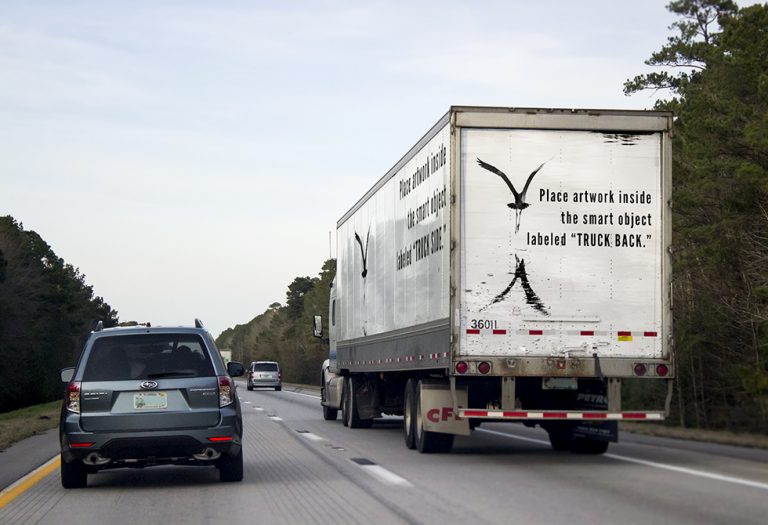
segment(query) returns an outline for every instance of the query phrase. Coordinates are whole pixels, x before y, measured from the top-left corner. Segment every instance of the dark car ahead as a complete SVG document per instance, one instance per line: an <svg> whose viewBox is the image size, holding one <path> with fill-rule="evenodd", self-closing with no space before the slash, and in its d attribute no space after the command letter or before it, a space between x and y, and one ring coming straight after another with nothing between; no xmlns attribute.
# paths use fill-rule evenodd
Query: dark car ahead
<svg viewBox="0 0 768 525"><path fill-rule="evenodd" d="M103 469L126 467L142 467L165 464L217 466L222 481L241 481L243 476L242 416L233 378L244 374L243 366L235 361L225 365L209 333L197 319L194 327L138 327L97 330L92 333L86 344L76 367L61 370L61 380L67 384L60 425L61 461L61 483L66 488L86 487L88 474Z"/></svg>

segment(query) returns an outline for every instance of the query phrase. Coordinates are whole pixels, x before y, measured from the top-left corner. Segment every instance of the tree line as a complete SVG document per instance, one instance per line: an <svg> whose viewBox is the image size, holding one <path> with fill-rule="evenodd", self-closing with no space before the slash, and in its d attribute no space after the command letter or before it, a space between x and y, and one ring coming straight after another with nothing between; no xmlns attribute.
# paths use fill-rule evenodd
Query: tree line
<svg viewBox="0 0 768 525"><path fill-rule="evenodd" d="M0 217L0 412L54 400L62 396L58 370L75 363L90 332L98 320L103 321L105 328L117 324L117 313L100 297L94 296L92 287L88 286L78 269L64 262L36 232L27 230L11 216Z"/></svg>
<svg viewBox="0 0 768 525"><path fill-rule="evenodd" d="M675 422L687 426L768 432L768 172L768 5L756 5L741 9L731 0L675 0L666 7L679 18L671 27L674 33L645 63L658 69L625 82L626 95L645 90L666 90L670 97L657 103L655 108L674 112L673 161L673 313L677 376L677 395L673 405Z"/></svg>

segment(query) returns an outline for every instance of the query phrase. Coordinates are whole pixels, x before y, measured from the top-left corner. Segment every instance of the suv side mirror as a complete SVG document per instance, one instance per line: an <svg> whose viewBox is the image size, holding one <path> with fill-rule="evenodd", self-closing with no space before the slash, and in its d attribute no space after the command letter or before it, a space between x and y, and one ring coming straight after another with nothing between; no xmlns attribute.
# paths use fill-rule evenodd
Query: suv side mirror
<svg viewBox="0 0 768 525"><path fill-rule="evenodd" d="M62 383L69 383L74 375L75 369L75 367L66 367L68 368L61 369L60 372L60 378Z"/></svg>
<svg viewBox="0 0 768 525"><path fill-rule="evenodd" d="M314 337L316 337L321 338L323 334L322 329L322 316L317 315L313 317L313 333Z"/></svg>
<svg viewBox="0 0 768 525"><path fill-rule="evenodd" d="M240 362L230 361L227 365L227 370L228 374L232 377L238 377L244 375L245 372L244 367Z"/></svg>

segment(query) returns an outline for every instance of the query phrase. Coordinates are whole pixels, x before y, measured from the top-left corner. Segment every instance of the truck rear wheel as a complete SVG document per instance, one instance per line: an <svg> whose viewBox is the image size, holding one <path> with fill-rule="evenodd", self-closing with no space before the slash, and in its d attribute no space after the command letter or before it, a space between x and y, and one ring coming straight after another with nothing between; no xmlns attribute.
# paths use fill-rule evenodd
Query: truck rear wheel
<svg viewBox="0 0 768 525"><path fill-rule="evenodd" d="M416 409L415 412L414 424L415 430L414 435L416 448L422 453L449 453L453 445L454 435L450 434L427 431L424 427L424 421L421 403L421 380L414 390L415 404Z"/></svg>
<svg viewBox="0 0 768 525"><path fill-rule="evenodd" d="M405 387L404 396L403 419L403 432L405 443L408 449L416 449L415 432L415 415L416 410L415 403L416 381L413 379L408 379Z"/></svg>
<svg viewBox="0 0 768 525"><path fill-rule="evenodd" d="M568 431L558 430L550 430L548 433L551 446L553 450L558 451L569 451L571 447L572 439L572 432Z"/></svg>
<svg viewBox="0 0 768 525"><path fill-rule="evenodd" d="M344 407L343 414L346 425L351 428L370 428L373 423L373 419L360 419L358 409L355 393L356 381L353 377L347 377L345 385Z"/></svg>

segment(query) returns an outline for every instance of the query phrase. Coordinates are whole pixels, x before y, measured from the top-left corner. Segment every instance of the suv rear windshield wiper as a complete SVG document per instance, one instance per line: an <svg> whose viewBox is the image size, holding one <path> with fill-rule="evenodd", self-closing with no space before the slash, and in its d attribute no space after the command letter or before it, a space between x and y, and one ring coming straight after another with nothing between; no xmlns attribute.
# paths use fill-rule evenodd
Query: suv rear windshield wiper
<svg viewBox="0 0 768 525"><path fill-rule="evenodd" d="M167 372L148 374L147 377L148 379L152 379L168 377L188 377L197 376L196 372L186 371L176 371L174 372Z"/></svg>

